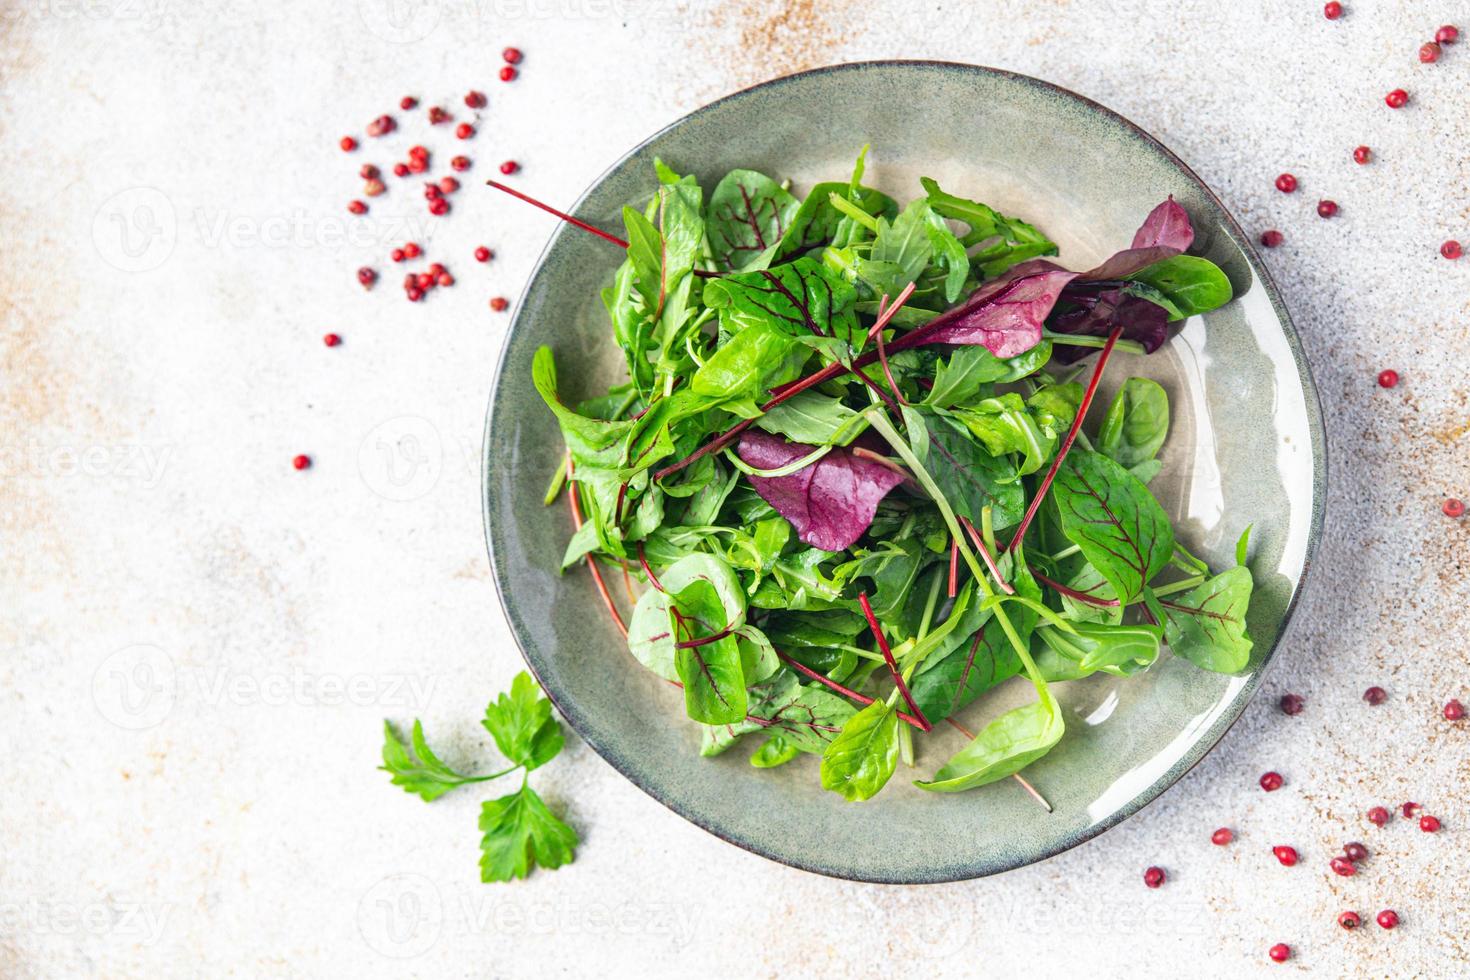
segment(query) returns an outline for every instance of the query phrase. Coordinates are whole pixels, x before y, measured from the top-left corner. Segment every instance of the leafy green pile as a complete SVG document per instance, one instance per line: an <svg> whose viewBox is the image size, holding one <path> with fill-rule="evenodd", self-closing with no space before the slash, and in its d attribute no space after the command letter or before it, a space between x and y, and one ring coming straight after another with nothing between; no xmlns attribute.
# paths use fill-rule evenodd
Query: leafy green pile
<svg viewBox="0 0 1470 980"><path fill-rule="evenodd" d="M483 776L462 776L439 759L428 746L421 723L415 719L410 739L406 740L385 720L382 770L390 774L392 783L430 803L459 786L492 780L522 770L522 785L516 792L482 804L479 828L482 832L480 865L482 882L493 882L525 877L534 865L554 869L573 860L578 838L574 830L554 815L528 783L529 773L554 758L563 748L564 736L559 723L551 716L551 706L528 673L520 672L513 680L511 690L488 704L482 724L494 739L500 752L513 765L501 771Z"/></svg>
<svg viewBox="0 0 1470 980"><path fill-rule="evenodd" d="M821 784L851 800L871 798L912 754L912 732L926 732L1008 678L1025 674L1037 700L997 717L920 787L949 793L1009 777L1047 753L1065 734L1064 718L1048 684L1100 672L1129 676L1154 664L1164 645L1208 671L1240 671L1252 649L1244 618L1252 587L1241 540L1237 566L1216 574L1175 540L1168 517L1148 489L1169 427L1168 396L1153 380L1128 378L1091 434L1081 428L1104 366L1115 349L1152 353L1168 339L1168 324L1230 301L1230 283L1213 262L1184 254L1194 237L1187 213L1171 199L1151 212L1129 247L1082 274L1047 260L1058 248L1035 227L922 181L924 195L905 206L862 183L863 156L849 180L817 184L801 201L784 185L751 170L732 170L706 198L695 180L656 163L657 191L643 208L625 208L626 257L603 296L629 380L574 408L562 403L550 349L536 353L533 382L558 420L569 452L546 501L570 478L576 527L563 566L586 560L617 623L623 624L597 563L606 560L646 584L625 628L633 657L682 690L687 715L700 726L704 755L722 753L747 734L764 736L751 764L776 767L805 752L821 756ZM1100 354L1085 387L1072 360Z"/></svg>

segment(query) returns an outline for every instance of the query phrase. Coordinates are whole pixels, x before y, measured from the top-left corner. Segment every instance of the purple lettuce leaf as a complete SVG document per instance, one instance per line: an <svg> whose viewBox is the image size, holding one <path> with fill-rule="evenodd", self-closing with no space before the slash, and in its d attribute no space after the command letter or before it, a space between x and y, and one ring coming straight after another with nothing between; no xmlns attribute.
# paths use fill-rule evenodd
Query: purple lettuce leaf
<svg viewBox="0 0 1470 980"><path fill-rule="evenodd" d="M880 501L904 479L902 474L882 464L856 455L842 447L834 447L817 461L789 475L778 477L748 477L758 494L793 525L801 542L834 553L851 547L870 526ZM814 452L819 447L789 442L778 436L755 430L742 433L737 455L750 467L766 470L782 467Z"/></svg>
<svg viewBox="0 0 1470 980"><path fill-rule="evenodd" d="M1067 309L1054 315L1049 322L1052 329L1060 333L1105 336L1110 335L1115 327L1122 326L1121 338L1141 342L1147 353L1153 353L1167 340L1169 315L1167 310L1148 300L1128 293L1115 283L1082 284L1082 291L1066 294ZM1058 345L1053 354L1063 363L1073 362L1094 352L1090 349ZM1101 288L1086 290L1089 284Z"/></svg>
<svg viewBox="0 0 1470 980"><path fill-rule="evenodd" d="M1135 234L1130 248L1116 253L1099 266L1082 274L1083 278L1098 280L1122 279L1132 275L1155 263L1182 253L1193 243L1194 234L1188 213L1170 197L1151 212Z"/></svg>
<svg viewBox="0 0 1470 980"><path fill-rule="evenodd" d="M1041 340L1043 324L1067 284L1079 275L1042 260L1033 260L1013 267L1003 278L984 284L963 305L943 314L921 327L897 339L889 348L896 350L922 343L938 343L958 345L982 345L998 358L1012 357L1031 349Z"/></svg>

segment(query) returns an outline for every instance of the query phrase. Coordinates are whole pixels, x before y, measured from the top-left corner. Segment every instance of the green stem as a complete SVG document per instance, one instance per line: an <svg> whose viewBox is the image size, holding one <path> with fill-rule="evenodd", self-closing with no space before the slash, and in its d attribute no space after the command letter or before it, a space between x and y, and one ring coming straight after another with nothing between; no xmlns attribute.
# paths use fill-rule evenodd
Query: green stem
<svg viewBox="0 0 1470 980"><path fill-rule="evenodd" d="M1154 589L1154 595L1160 597L1190 590L1206 581L1206 575L1197 575L1192 577L1168 584Z"/></svg>
<svg viewBox="0 0 1470 980"><path fill-rule="evenodd" d="M1056 333L1049 330L1043 330L1043 338L1051 341L1056 344L1097 349L1104 348L1107 344L1107 337L1097 337L1086 335L1075 335ZM1132 353L1141 354L1146 352L1144 346L1138 342L1119 339L1114 345L1116 349Z"/></svg>

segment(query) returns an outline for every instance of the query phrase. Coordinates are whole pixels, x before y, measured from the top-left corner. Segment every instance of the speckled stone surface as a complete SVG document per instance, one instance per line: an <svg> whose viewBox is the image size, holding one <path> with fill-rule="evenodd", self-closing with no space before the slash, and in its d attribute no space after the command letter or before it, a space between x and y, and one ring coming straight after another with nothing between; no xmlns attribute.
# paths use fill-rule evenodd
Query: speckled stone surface
<svg viewBox="0 0 1470 980"><path fill-rule="evenodd" d="M0 745L8 762L0 802L0 977L782 975L871 968L952 976L1023 971L1230 976L1299 969L1327 976L1454 976L1470 956L1470 908L1459 869L1470 812L1470 729L1438 717L1447 697L1468 699L1465 524L1439 515L1444 495L1470 496L1465 348L1470 325L1470 262L1439 259L1443 239L1470 240L1465 100L1470 44L1425 67L1414 53L1440 23L1470 20L1464 2L1354 2L1335 24L1313 3L1132 2L785 5L570 0L262 5L0 1L0 226L7 263L0 295ZM1118 109L1185 158L1250 230L1281 228L1287 243L1266 256L1300 328L1325 404L1331 465L1328 526L1311 587L1261 696L1217 750L1161 799L1097 841L1040 865L976 883L918 887L855 886L780 867L726 845L662 809L576 742L536 782L585 837L576 865L505 888L477 883L474 790L425 806L376 774L380 718L422 717L449 762L472 767L492 761L476 717L520 665L491 589L481 537L477 461L488 378L507 322L486 310L488 296L518 294L552 222L500 200L431 223L417 195L394 189L360 222L345 214L360 162L392 163L382 150L343 155L335 143L407 94L453 103L473 85L492 97L471 152L479 175L513 155L527 191L568 201L626 147L702 102L769 76L842 60L897 56L971 60L1045 77ZM460 284L418 308L403 301L384 251L411 236L449 264ZM1412 799L1444 820L1437 836L1398 818L1379 831L1360 819L1367 806ZM1337 912L1398 909L1400 929L1339 930ZM1350 839L1373 852L1357 877L1333 877L1325 862ZM525 48L521 78L507 87L494 78L503 45ZM364 294L352 270L371 260L385 280ZM1276 842L1297 846L1303 862L1283 869L1269 853ZM1308 699L1295 719L1274 708L1287 689ZM415 123L441 159L458 144ZM1262 795L1255 778L1273 767L1287 786ZM1171 874L1157 892L1140 881L1149 863ZM1283 169L1302 180L1292 197L1271 187ZM1295 948L1286 968L1265 959L1275 941ZM1402 85L1412 102L1394 113L1381 96ZM1404 376L1391 392L1372 384L1385 365ZM1229 849L1208 843L1221 824L1238 832ZM1370 683L1390 693L1376 709L1360 700ZM498 252L487 267L468 258L481 241ZM1331 221L1314 214L1321 196L1342 205ZM1358 143L1374 147L1371 166L1350 161ZM289 468L297 451L316 459L306 474Z"/></svg>

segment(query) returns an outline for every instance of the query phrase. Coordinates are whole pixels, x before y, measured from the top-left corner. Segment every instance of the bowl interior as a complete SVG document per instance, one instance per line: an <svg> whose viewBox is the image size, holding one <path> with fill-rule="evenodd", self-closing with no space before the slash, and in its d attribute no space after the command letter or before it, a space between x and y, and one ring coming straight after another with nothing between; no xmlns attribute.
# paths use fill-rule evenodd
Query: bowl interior
<svg viewBox="0 0 1470 980"><path fill-rule="evenodd" d="M1167 655L1146 673L1126 680L1103 676L1055 686L1069 727L1062 745L1026 773L1056 810L1047 815L1011 781L956 795L924 794L909 782L930 775L963 741L951 731L917 740L918 768L900 771L877 799L853 805L820 788L811 756L774 771L749 767L747 746L710 760L699 757L696 726L683 717L681 697L631 659L584 569L557 573L571 525L566 507L543 508L541 494L563 451L558 429L530 384L531 357L541 344L553 347L567 400L599 393L621 377L620 358L598 295L622 257L616 247L567 226L558 228L520 305L503 354L492 400L485 447L486 520L496 581L515 635L531 667L574 728L617 769L674 810L727 840L797 867L862 880L917 882L973 877L1028 864L1092 837L1150 801L1208 751L1241 712L1276 644L1310 559L1320 521L1325 465L1317 396L1279 297L1236 226L1210 192L1164 148L1109 111L1037 80L985 69L934 63L873 63L806 73L739 93L685 117L631 152L589 190L574 213L605 228L618 229L620 207L652 193L654 156L698 177L706 190L737 165L792 179L798 195L817 180L845 178L861 145L871 144L865 181L905 202L919 193L919 176L1035 223L1062 245L1061 262L1082 269L1128 243L1145 213L1171 193L1189 212L1198 231L1194 250L1221 265L1236 286L1236 302L1186 323L1172 342L1152 357L1117 356L1106 371L1105 390L1133 373L1153 377L1170 392L1173 422L1155 489L1187 547L1219 568L1232 563L1235 539L1253 524L1251 567L1257 584L1248 622L1256 644L1249 670L1237 676L1214 675ZM972 726L1034 696L1023 681L1012 681L961 715Z"/></svg>

